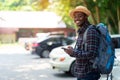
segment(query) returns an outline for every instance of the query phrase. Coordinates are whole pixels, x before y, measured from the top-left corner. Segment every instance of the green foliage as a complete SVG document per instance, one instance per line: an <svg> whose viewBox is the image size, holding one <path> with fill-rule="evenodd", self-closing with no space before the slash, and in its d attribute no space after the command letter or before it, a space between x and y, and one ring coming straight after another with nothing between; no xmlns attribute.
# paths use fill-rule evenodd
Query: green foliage
<svg viewBox="0 0 120 80"><path fill-rule="evenodd" d="M33 10L38 11L39 10L43 10L47 8L49 4L49 0L0 0L0 10L12 10L16 11L19 10Z"/></svg>
<svg viewBox="0 0 120 80"><path fill-rule="evenodd" d="M49 0L35 0L32 2L32 6L34 10L38 10L37 11L46 9L50 3L49 4Z"/></svg>
<svg viewBox="0 0 120 80"><path fill-rule="evenodd" d="M81 5L82 1L81 3L81 0L58 0L60 1L56 0L53 0L52 5L49 6L47 10L50 11L52 11L56 13L61 16L62 16L62 20L66 23L67 27L71 27L75 28L75 24L74 24L72 19L71 18L69 14L70 10L74 8L75 6L80 5Z"/></svg>
<svg viewBox="0 0 120 80"><path fill-rule="evenodd" d="M29 0L1 0L0 3L0 10L21 10L22 7L30 5L29 4Z"/></svg>
<svg viewBox="0 0 120 80"><path fill-rule="evenodd" d="M92 17L94 21L95 23L96 21L95 25L96 24L100 22L102 22L108 25L109 25L109 26L111 33L115 34L118 33L119 33L119 28L120 24L119 26L118 23L120 20L118 19L120 15L117 10L117 7L120 8L120 0L83 0L84 2L84 4L86 4L88 8L93 13L91 14L95 17Z"/></svg>

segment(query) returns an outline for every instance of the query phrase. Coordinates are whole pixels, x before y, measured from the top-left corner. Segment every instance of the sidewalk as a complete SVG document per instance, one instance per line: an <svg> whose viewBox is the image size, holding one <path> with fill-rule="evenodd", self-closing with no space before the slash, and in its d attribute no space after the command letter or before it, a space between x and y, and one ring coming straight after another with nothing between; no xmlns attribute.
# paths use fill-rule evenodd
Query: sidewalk
<svg viewBox="0 0 120 80"><path fill-rule="evenodd" d="M11 45L13 44L9 44L7 45L6 43L5 45L1 45L0 48L0 54L7 53L7 54L11 53L9 54L13 53L11 54L16 53L21 53L21 51L27 53L29 52L27 51L26 51L24 47L18 44L15 44Z"/></svg>

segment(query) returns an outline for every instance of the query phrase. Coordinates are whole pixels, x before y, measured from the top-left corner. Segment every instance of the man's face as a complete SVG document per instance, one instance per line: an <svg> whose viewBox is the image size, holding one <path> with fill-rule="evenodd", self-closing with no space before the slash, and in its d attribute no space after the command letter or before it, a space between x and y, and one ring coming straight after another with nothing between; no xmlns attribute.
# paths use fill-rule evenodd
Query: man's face
<svg viewBox="0 0 120 80"><path fill-rule="evenodd" d="M75 23L76 23L77 26L81 27L84 23L87 17L84 13L80 12L75 12L74 14L74 18L73 18Z"/></svg>

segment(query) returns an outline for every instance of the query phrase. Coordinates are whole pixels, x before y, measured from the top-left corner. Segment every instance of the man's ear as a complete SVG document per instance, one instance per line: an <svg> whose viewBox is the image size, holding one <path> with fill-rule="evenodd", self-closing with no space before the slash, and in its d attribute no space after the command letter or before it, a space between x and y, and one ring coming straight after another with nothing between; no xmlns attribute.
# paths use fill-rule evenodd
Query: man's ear
<svg viewBox="0 0 120 80"><path fill-rule="evenodd" d="M85 13L84 16L86 20L88 17Z"/></svg>
<svg viewBox="0 0 120 80"><path fill-rule="evenodd" d="M85 17L86 21L88 18L88 16L86 14Z"/></svg>

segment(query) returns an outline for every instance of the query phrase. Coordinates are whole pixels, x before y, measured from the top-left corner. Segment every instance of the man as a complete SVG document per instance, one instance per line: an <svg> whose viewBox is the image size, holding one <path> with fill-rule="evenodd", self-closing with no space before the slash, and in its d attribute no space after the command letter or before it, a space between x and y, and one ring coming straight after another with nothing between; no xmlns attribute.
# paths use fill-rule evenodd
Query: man
<svg viewBox="0 0 120 80"><path fill-rule="evenodd" d="M99 34L94 27L94 26L89 23L88 18L90 16L90 12L86 7L82 6L79 6L77 7L73 10L70 12L70 15L74 21L78 28L78 36L76 44L76 47L74 49L70 46L67 47L69 48L64 49L65 52L71 56L76 58L76 66L75 73L77 77L77 80L98 80L100 78L100 74L97 69L94 69L93 66L93 62L92 64L91 60L94 60L96 56L98 51L99 41ZM92 26L92 28L89 28L87 34L87 50L83 50L85 49L81 47L85 46L81 43L83 43L83 37L84 33L88 27L89 27Z"/></svg>

